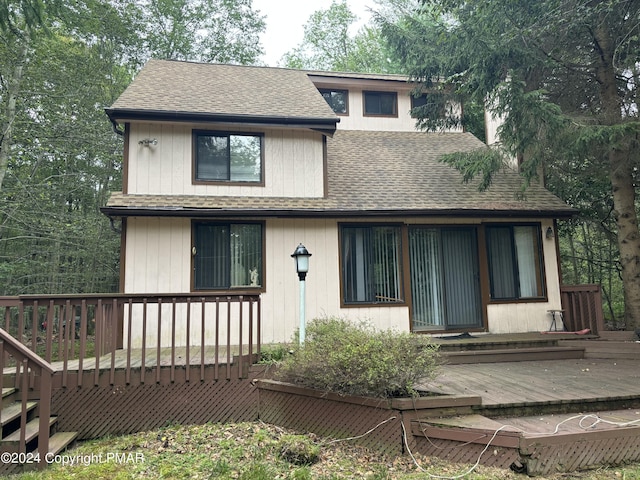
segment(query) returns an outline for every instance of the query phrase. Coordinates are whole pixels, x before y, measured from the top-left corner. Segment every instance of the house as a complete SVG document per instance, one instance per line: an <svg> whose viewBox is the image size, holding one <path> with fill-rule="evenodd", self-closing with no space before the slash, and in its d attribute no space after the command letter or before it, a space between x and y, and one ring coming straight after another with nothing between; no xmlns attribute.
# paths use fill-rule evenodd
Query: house
<svg viewBox="0 0 640 480"><path fill-rule="evenodd" d="M300 242L313 254L306 284L306 317L333 315L369 320L375 327L425 333L476 331L501 333L549 330L549 309L560 309L560 281L555 219L571 216L575 211L539 185L533 184L523 193L517 172L501 172L487 191L479 192L475 183L463 184L460 173L438 161L440 154L483 147L473 135L460 131L429 133L417 131L409 110L425 98L411 96L412 86L404 76L296 71L288 69L151 60L117 101L105 112L124 137L123 191L113 193L103 213L122 222L121 291L127 293L205 292L261 294L263 344L290 340L299 320L298 281L291 255Z"/></svg>

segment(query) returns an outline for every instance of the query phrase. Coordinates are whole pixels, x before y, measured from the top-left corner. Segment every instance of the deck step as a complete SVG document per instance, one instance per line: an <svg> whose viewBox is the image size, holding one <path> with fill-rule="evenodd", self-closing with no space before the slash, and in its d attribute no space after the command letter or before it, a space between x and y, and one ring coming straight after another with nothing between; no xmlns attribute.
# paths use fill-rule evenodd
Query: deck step
<svg viewBox="0 0 640 480"><path fill-rule="evenodd" d="M523 433L519 430L481 415L473 414L435 419L420 419L412 421L411 431L413 435L424 438L447 440L468 443L488 444L492 437L491 445L509 448L518 448Z"/></svg>
<svg viewBox="0 0 640 480"><path fill-rule="evenodd" d="M15 402L1 409L0 414L0 427L4 427L4 426L17 418L21 416L22 407L21 402ZM30 401L32 402L27 402L27 412L31 411L36 407L38 403L34 401Z"/></svg>
<svg viewBox="0 0 640 480"><path fill-rule="evenodd" d="M559 343L563 346L575 346L578 344L585 347L585 358L620 359L624 359L635 360L640 359L640 342L632 341L616 341L612 340L602 341L593 341L585 342L565 340Z"/></svg>
<svg viewBox="0 0 640 480"><path fill-rule="evenodd" d="M2 397L3 399L15 393L17 389L13 388L2 388Z"/></svg>
<svg viewBox="0 0 640 480"><path fill-rule="evenodd" d="M586 414L551 414L519 417L495 418L474 414L432 419L416 419L411 422L411 430L414 440L414 452L446 458L463 458L470 460L476 457L482 464L502 468L510 468L530 476L589 469L602 465L636 462L640 460L640 413L636 408L623 410L596 411ZM464 450L469 452L464 458Z"/></svg>
<svg viewBox="0 0 640 480"><path fill-rule="evenodd" d="M78 436L78 432L58 432L49 438L49 453L54 456L58 454L69 447L73 445Z"/></svg>
<svg viewBox="0 0 640 480"><path fill-rule="evenodd" d="M456 351L445 351L441 353L447 364L495 363L525 361L557 360L576 359L584 358L585 347L581 346L559 346L555 347L539 347L511 349L513 348L488 350Z"/></svg>
<svg viewBox="0 0 640 480"><path fill-rule="evenodd" d="M39 433L39 418L37 417L29 421L26 425L25 438L25 442L28 443L35 439ZM8 445L19 444L20 440L20 429L18 429L1 440L2 445ZM55 424L57 420L57 417L49 417L49 428Z"/></svg>

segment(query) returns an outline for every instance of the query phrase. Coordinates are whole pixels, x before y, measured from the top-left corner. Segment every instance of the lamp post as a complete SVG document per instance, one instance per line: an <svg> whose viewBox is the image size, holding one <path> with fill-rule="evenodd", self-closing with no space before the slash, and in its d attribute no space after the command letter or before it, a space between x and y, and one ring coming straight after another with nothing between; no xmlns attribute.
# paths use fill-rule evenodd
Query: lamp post
<svg viewBox="0 0 640 480"><path fill-rule="evenodd" d="M300 317L299 338L299 342L302 346L305 340L305 285L306 275L309 269L309 258L311 255L303 244L301 242L291 256L295 259L296 271L298 275L300 287Z"/></svg>

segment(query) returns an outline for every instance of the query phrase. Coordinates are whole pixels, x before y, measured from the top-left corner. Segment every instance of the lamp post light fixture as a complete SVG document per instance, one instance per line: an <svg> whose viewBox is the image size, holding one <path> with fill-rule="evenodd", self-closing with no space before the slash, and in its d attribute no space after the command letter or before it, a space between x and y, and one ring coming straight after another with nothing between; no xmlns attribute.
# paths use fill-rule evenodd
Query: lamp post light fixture
<svg viewBox="0 0 640 480"><path fill-rule="evenodd" d="M303 244L301 242L291 256L295 259L296 271L298 275L300 287L300 315L299 338L299 342L302 346L305 340L305 285L306 275L309 269L309 258L311 255Z"/></svg>

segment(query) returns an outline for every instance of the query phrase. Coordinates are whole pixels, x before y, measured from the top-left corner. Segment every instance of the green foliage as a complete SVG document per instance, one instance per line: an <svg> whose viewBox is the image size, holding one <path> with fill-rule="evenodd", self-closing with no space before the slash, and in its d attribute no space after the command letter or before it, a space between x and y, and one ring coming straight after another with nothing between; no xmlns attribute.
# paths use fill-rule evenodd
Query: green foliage
<svg viewBox="0 0 640 480"><path fill-rule="evenodd" d="M502 151L498 148L482 148L471 151L444 155L438 160L457 169L463 173L463 180L466 184L479 176L481 177L478 187L479 190L483 191L490 187L493 176L497 171L507 168L507 160Z"/></svg>
<svg viewBox="0 0 640 480"><path fill-rule="evenodd" d="M376 331L368 324L363 322L355 324L343 319L333 318L314 319L307 327L305 341L302 347L297 343L293 354L282 361L276 374L279 379L317 389L345 395L357 395L386 398L394 396L416 395L415 385L418 380L433 377L438 363L437 346L431 343L429 337L391 331Z"/></svg>
<svg viewBox="0 0 640 480"><path fill-rule="evenodd" d="M150 56L157 58L209 62L250 64L255 62L262 53L258 35L265 30L264 18L252 9L252 0L150 0L148 6L140 12L145 30L145 44Z"/></svg>
<svg viewBox="0 0 640 480"><path fill-rule="evenodd" d="M291 346L286 344L268 344L262 346L260 352L260 357L258 363L270 365L274 365L283 360L290 354L291 350Z"/></svg>
<svg viewBox="0 0 640 480"><path fill-rule="evenodd" d="M285 435L278 441L278 450L281 457L288 462L298 466L311 465L319 461L320 447L312 442L309 438L303 435Z"/></svg>
<svg viewBox="0 0 640 480"><path fill-rule="evenodd" d="M363 26L355 35L350 34L349 30L358 19L350 10L345 0L334 0L329 8L315 11L309 18L304 27L304 35L302 43L284 55L282 61L283 65L289 68L331 71L383 73L396 73L400 72L399 66L390 53L377 27L370 25Z"/></svg>
<svg viewBox="0 0 640 480"><path fill-rule="evenodd" d="M640 234L638 230L636 190L640 160L638 102L640 51L640 3L621 0L602 2L558 0L482 0L470 2L463 0L427 0L414 10L402 12L394 17L378 19L383 33L409 74L428 89L440 80L452 100L486 105L489 113L500 117L499 140L507 155L518 160L518 165L527 182L543 173L550 189L581 211L582 219L607 236L619 230L616 251L606 269L614 276L612 265L618 260L623 283L628 327L640 321ZM481 186L487 186L491 168L500 169L500 162L481 161L481 168L461 156L457 160L450 156L447 161L463 172L465 180L482 174ZM457 113L445 111L444 118L423 117L420 124L431 129L463 122ZM589 253L588 263L600 262L597 255ZM612 277L606 279L614 292Z"/></svg>

